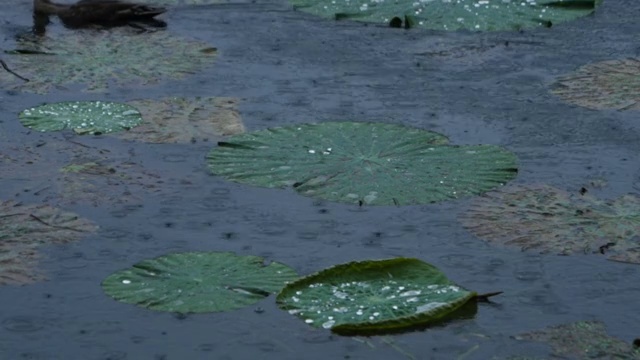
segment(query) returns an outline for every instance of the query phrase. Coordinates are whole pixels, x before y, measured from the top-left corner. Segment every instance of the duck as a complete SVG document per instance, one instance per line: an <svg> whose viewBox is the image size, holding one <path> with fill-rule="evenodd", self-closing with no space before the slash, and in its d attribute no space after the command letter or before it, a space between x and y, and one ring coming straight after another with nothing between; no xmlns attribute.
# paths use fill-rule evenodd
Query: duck
<svg viewBox="0 0 640 360"><path fill-rule="evenodd" d="M133 22L158 22L160 21L152 18L165 12L167 8L149 6L117 0L81 0L74 4L61 4L55 3L50 0L34 0L34 13L57 16L65 26L72 28L78 28L96 25L108 27L128 25Z"/></svg>

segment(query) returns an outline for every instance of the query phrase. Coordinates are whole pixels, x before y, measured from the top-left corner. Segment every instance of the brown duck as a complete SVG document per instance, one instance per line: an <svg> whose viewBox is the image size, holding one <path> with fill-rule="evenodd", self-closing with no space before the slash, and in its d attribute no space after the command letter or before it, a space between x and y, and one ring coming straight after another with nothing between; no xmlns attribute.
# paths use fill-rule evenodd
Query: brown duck
<svg viewBox="0 0 640 360"><path fill-rule="evenodd" d="M39 14L54 15L58 16L66 26L76 28L94 25L109 26L119 26L126 25L133 22L148 22L159 21L152 18L167 11L162 7L155 7L115 0L81 0L74 4L69 5L52 3L51 0L34 0L34 12Z"/></svg>

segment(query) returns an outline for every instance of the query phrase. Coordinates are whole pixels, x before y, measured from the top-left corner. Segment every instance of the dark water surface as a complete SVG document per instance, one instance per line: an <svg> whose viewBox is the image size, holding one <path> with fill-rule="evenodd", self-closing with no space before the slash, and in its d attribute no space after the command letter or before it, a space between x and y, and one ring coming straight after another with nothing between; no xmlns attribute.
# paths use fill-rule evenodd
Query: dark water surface
<svg viewBox="0 0 640 360"><path fill-rule="evenodd" d="M77 205L64 207L96 222L102 228L96 235L68 245L48 247L41 265L51 280L22 287L0 286L0 359L405 359L408 352L418 359L486 359L511 355L550 356L546 346L514 340L512 335L577 320L599 320L606 324L610 334L628 342L640 335L640 267L608 261L596 256L546 256L489 246L462 229L456 216L468 206L469 199L427 206L361 208L312 200L286 190L268 190L230 183L206 173L204 156L215 144L208 141L185 145L150 145L103 137L76 137L72 140L99 149L108 149L115 158L128 158L163 176L157 193L143 195L143 204ZM33 133L18 124L17 112L46 101L101 99L117 101L166 96L226 96L242 98L240 111L248 131L286 124L334 120L362 120L401 123L444 133L456 144L497 144L518 154L521 169L515 183L545 183L574 192L593 178L606 178L608 186L591 192L605 199L639 191L640 125L637 112L595 111L568 105L547 92L554 79L586 63L640 55L640 3L636 0L606 0L595 16L545 29L515 33L448 33L416 30L406 31L348 22L325 21L290 9L283 0L266 3L177 8L167 13L168 31L204 40L220 50L214 65L193 77L139 90L113 89L103 96L64 90L45 96L0 91L0 151L18 145L30 147L53 166L65 157L41 142L59 141L70 135ZM101 292L100 281L113 272L145 259L173 251L218 250L261 256L290 265L304 275L335 264L360 259L414 256L436 265L461 286L481 292L504 290L493 305L481 305L475 318L387 339L373 338L368 343L313 329L275 306L273 296L256 305L233 312L178 317L116 302ZM30 0L14 7L0 10L0 44L4 50L12 48L15 35L30 27ZM33 203L47 202L46 179L2 182L0 198Z"/></svg>

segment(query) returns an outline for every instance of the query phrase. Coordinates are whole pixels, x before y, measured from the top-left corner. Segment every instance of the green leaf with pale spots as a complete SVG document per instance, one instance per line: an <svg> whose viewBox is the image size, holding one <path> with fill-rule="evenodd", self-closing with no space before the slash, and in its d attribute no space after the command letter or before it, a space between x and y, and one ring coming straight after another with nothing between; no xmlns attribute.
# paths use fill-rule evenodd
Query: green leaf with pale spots
<svg viewBox="0 0 640 360"><path fill-rule="evenodd" d="M347 19L391 25L395 27L419 27L431 29L452 31L463 29L477 31L521 30L526 28L547 27L591 14L603 0L561 0L557 1L539 0L430 0L422 1L402 0L289 0L297 9L331 19Z"/></svg>
<svg viewBox="0 0 640 360"><path fill-rule="evenodd" d="M433 266L418 259L406 258L362 261L338 265L300 279L289 284L282 289L276 300L280 308L303 319L309 325L320 328L325 328L341 334L354 335L390 332L413 328L435 322L452 313L474 298L478 294L466 290L448 280L445 275Z"/></svg>
<svg viewBox="0 0 640 360"><path fill-rule="evenodd" d="M294 270L285 265L275 262L266 264L262 258L254 256L240 256L227 252L187 252L170 254L156 258L142 261L130 268L116 272L105 279L102 284L103 290L110 296L119 301L144 307L152 310L185 313L222 312L241 308L253 304L278 291L288 282L299 278Z"/></svg>
<svg viewBox="0 0 640 360"><path fill-rule="evenodd" d="M79 134L103 134L127 130L141 123L142 117L137 109L127 104L99 101L75 101L47 104L24 110L19 115L20 121L25 127L44 132L70 129Z"/></svg>
<svg viewBox="0 0 640 360"><path fill-rule="evenodd" d="M640 198L630 194L611 201L600 200L588 194L573 194L545 185L517 186L503 188L475 200L468 211L460 216L463 225L475 235L490 242L510 246L516 246L522 249L562 255L577 254L591 254L604 255L608 260L640 264Z"/></svg>
<svg viewBox="0 0 640 360"><path fill-rule="evenodd" d="M479 194L499 186L514 178L517 172L515 156L509 151L493 145L461 146L448 145L448 140L445 136L429 131L392 124L356 122L328 122L319 124L308 124L274 128L233 136L212 150L208 156L209 167L213 173L237 182L263 187L283 187L292 186L302 195L340 202L367 205L409 205L430 203Z"/></svg>

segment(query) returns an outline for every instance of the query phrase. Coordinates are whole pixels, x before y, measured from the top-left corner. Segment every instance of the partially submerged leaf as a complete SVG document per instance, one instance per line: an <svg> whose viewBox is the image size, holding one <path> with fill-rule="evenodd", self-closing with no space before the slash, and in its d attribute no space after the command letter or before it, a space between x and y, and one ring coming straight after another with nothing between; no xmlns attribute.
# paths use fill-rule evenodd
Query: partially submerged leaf
<svg viewBox="0 0 640 360"><path fill-rule="evenodd" d="M44 132L70 129L79 134L102 134L127 130L138 125L143 120L140 112L130 105L119 103L100 101L72 101L47 104L24 110L19 115L20 121L25 127Z"/></svg>
<svg viewBox="0 0 640 360"><path fill-rule="evenodd" d="M589 64L581 67L575 72L558 80L551 91L556 95L570 103L593 109L640 110L640 60L635 58L629 58L621 60L612 60Z"/></svg>
<svg viewBox="0 0 640 360"><path fill-rule="evenodd" d="M237 109L238 99L233 98L213 97L203 98L199 97L190 99L178 97L170 97L157 100L137 100L128 102L142 113L143 121L141 125L125 133L118 134L118 136L127 139L157 143L187 143L199 139L213 139L223 136L238 134L244 132L244 126Z"/></svg>
<svg viewBox="0 0 640 360"><path fill-rule="evenodd" d="M468 291L448 280L445 275L433 266L417 259L407 258L353 262L332 267L302 278L287 285L277 297L277 303L284 310L303 319L308 324L315 327L330 329L338 333L351 335L388 332L412 328L434 322L452 313L474 298L476 293Z"/></svg>
<svg viewBox="0 0 640 360"><path fill-rule="evenodd" d="M516 30L546 26L576 19L592 13L602 0L567 0L563 1L535 0L512 1L508 0L465 0L447 1L443 0L429 1L399 0L392 1L348 0L290 0L296 9L332 19L348 19L389 25L393 27L400 27L404 18L404 28L419 27L431 29L452 31L462 29L478 31Z"/></svg>
<svg viewBox="0 0 640 360"><path fill-rule="evenodd" d="M610 260L633 263L640 263L640 198L634 195L626 195L612 201L600 200L586 193L580 194L570 194L549 186L513 186L489 193L473 202L469 210L460 217L463 224L469 231L481 238L495 243L519 247L524 250L535 250L543 253L570 254L594 254L603 255Z"/></svg>
<svg viewBox="0 0 640 360"><path fill-rule="evenodd" d="M640 349L634 348L631 344L612 337L607 334L604 324L600 322L590 321L582 321L578 322L550 327L546 329L519 335L516 338L520 340L528 340L548 343L552 349L554 357L563 358L569 357L579 359L619 359L636 360L640 359Z"/></svg>
<svg viewBox="0 0 640 360"><path fill-rule="evenodd" d="M255 303L280 290L286 283L298 277L294 270L280 263L274 262L266 265L263 259L255 256L240 256L227 252L188 252L171 254L139 262L131 268L119 271L106 278L102 284L103 290L110 296L119 301L159 311L187 313L217 312L233 310Z"/></svg>
<svg viewBox="0 0 640 360"><path fill-rule="evenodd" d="M104 91L112 85L133 87L154 84L163 79L179 79L195 72L206 65L212 63L216 53L210 45L195 40L177 37L163 31L141 34L123 28L100 32L91 30L83 31L76 31L57 37L24 37L18 40L18 51L8 51L3 59L13 71L30 80L26 82L5 71L0 71L0 88L45 94L54 88L67 87L77 84L84 84L85 91Z"/></svg>
<svg viewBox="0 0 640 360"><path fill-rule="evenodd" d="M493 145L461 146L448 145L448 139L441 134L400 125L358 122L327 122L275 128L233 136L212 150L207 157L211 171L230 180L257 186L272 187L283 187L292 186L302 195L340 202L364 205L406 205L430 203L479 194L504 184L516 176L516 158L511 152Z"/></svg>
<svg viewBox="0 0 640 360"><path fill-rule="evenodd" d="M61 211L55 208L45 205L24 205L11 201L0 201L0 285L9 284L21 284L33 282L45 278L36 269L38 255L37 250L39 246L44 245L66 243L77 240L98 229L93 223L79 217L75 214Z"/></svg>

